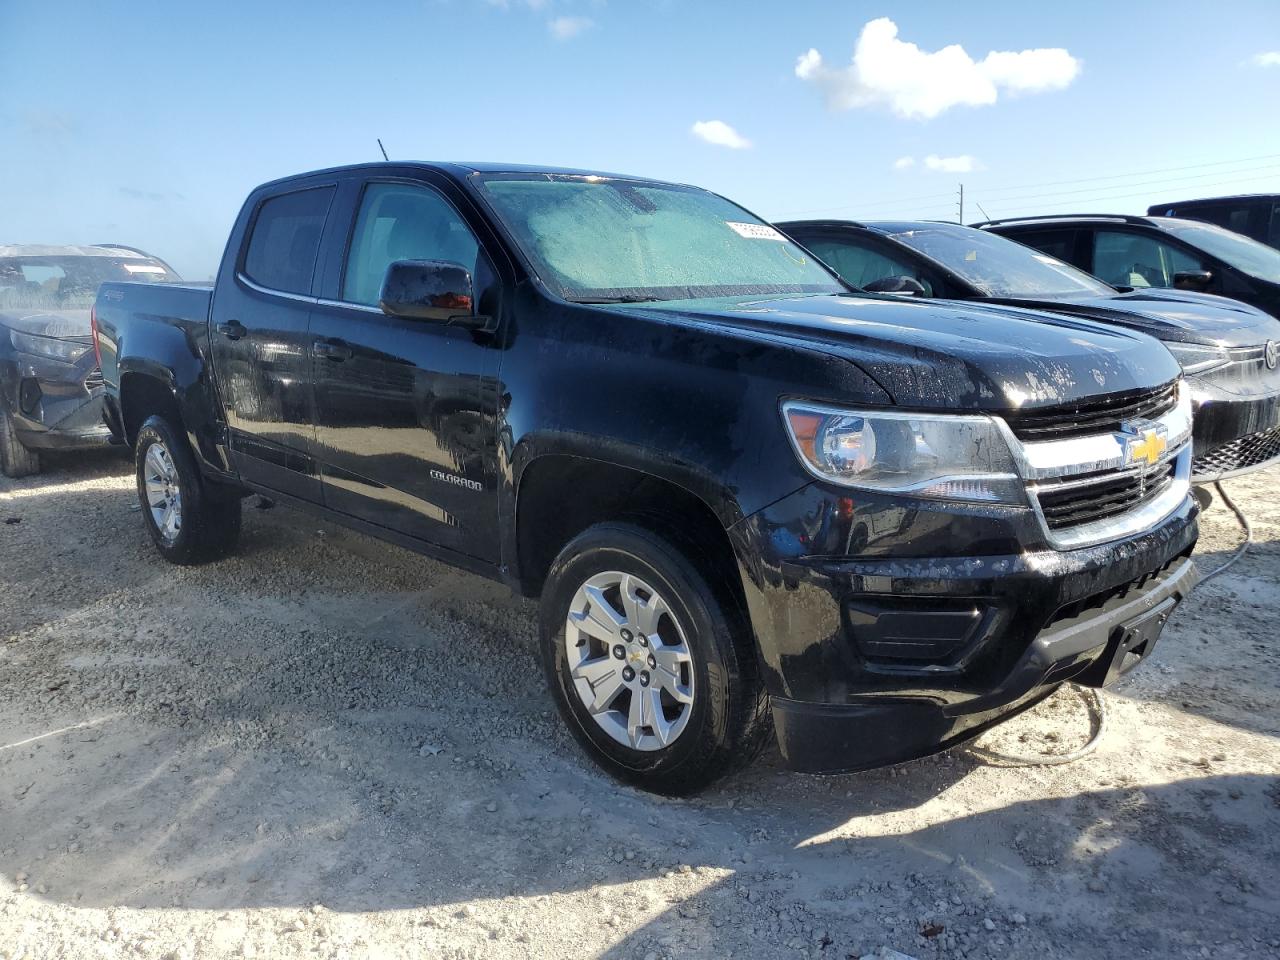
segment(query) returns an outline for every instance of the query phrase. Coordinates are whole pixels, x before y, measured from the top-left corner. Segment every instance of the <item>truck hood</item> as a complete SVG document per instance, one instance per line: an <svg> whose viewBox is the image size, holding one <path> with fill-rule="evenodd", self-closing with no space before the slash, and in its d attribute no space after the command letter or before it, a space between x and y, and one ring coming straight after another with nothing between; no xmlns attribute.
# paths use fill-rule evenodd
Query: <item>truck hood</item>
<svg viewBox="0 0 1280 960"><path fill-rule="evenodd" d="M1181 369L1166 349L1140 333L1069 317L994 305L936 301L917 301L867 295L823 295L768 298L728 298L613 307L628 313L670 318L673 314L687 322L722 325L796 343L849 360L875 380L898 405L935 410L1008 410L1054 406L1123 392L1150 389L1176 380Z"/></svg>
<svg viewBox="0 0 1280 960"><path fill-rule="evenodd" d="M58 310L40 311L29 309L11 309L0 311L0 327L5 327L26 334L61 339L88 340L92 335L89 310Z"/></svg>
<svg viewBox="0 0 1280 960"><path fill-rule="evenodd" d="M1270 340L1280 340L1280 321L1247 304L1213 295L1166 289L1146 289L1095 298L1042 300L1002 298L985 301L1074 316L1138 330L1162 340L1225 347L1248 347L1264 345Z"/></svg>

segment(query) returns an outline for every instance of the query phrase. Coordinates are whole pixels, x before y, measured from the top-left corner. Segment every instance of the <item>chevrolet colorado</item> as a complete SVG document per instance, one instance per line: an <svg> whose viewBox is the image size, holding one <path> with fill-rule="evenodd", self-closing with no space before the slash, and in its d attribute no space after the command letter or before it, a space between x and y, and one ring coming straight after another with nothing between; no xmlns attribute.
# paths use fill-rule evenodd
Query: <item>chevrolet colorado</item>
<svg viewBox="0 0 1280 960"><path fill-rule="evenodd" d="M1105 685L1149 655L1170 612L1192 585L1197 510L1189 493L1191 402L1171 354L1144 334L1002 306L927 303L856 293L771 226L720 196L692 187L612 175L514 166L388 162L326 170L269 183L252 192L236 221L214 288L105 283L95 306L110 427L134 448L142 519L160 554L177 564L210 560L235 546L242 497L251 490L508 584L540 602L540 654L564 721L594 759L614 775L654 790L688 794L750 758L775 733L785 760L802 771L855 770L923 755L960 741L1046 696L1066 680Z"/></svg>

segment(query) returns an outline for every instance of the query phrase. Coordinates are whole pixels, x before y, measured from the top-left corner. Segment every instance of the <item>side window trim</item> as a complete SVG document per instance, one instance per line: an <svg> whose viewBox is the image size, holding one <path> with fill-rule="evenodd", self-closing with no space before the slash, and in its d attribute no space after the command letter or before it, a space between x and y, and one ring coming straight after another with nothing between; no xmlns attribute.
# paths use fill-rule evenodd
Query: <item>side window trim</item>
<svg viewBox="0 0 1280 960"><path fill-rule="evenodd" d="M320 256L323 248L323 239L327 231L338 193L337 181L327 181L265 194L257 200L245 229L235 263L235 277L238 282L259 293L312 304L318 302L316 291L319 275ZM245 267L245 262L263 209L269 201L296 194L325 189L330 191L317 247L316 257L313 263L308 294L302 294L268 286L250 277Z"/></svg>
<svg viewBox="0 0 1280 960"><path fill-rule="evenodd" d="M471 234L477 245L478 257L487 257L484 243L464 214L446 193L435 185L426 181L402 176L377 176L362 180L356 196L342 249L336 287L337 299L320 298L319 302L326 305L354 308L382 315L383 311L378 307L343 299L356 228L359 224L365 198L371 187L381 184L395 184L413 187L433 194L452 210L458 221L464 225Z"/></svg>

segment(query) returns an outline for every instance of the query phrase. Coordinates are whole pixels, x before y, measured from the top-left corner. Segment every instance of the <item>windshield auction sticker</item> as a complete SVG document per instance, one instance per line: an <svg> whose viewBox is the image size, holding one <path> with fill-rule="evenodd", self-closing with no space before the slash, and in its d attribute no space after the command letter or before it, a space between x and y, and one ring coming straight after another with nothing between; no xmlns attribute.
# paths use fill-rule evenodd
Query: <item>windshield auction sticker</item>
<svg viewBox="0 0 1280 960"><path fill-rule="evenodd" d="M771 226L764 224L726 221L726 225L735 232L746 238L772 240L785 242L786 238L781 233Z"/></svg>

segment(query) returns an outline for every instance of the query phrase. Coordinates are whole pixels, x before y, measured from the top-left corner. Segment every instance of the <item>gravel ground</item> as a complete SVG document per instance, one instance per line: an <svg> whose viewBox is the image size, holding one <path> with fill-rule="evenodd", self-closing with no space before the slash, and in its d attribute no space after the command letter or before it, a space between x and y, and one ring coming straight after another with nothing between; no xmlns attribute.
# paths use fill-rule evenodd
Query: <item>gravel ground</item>
<svg viewBox="0 0 1280 960"><path fill-rule="evenodd" d="M242 551L224 563L192 570L165 566L147 542L123 459L57 460L43 476L0 486L0 958L251 957L859 957L898 950L911 957L1280 957L1280 642L1274 626L1280 605L1280 471L1228 484L1255 523L1258 545L1246 558L1183 605L1150 663L1107 694L1108 732L1095 754L1067 766L1014 769L985 763L964 750L870 774L814 779L782 771L775 754L695 801L668 801L615 785L586 762L554 715L535 655L535 607L482 580L283 509L247 509ZM1089 716L1079 693L1067 690L983 738L982 746L1036 753L1067 752L1089 738ZM1220 503L1206 513L1199 562L1209 570L1231 553L1241 533Z"/></svg>

